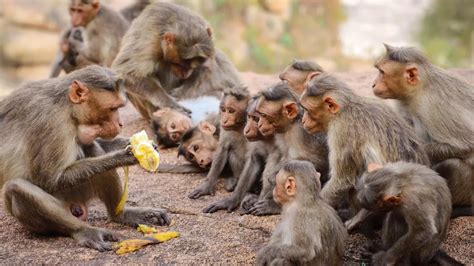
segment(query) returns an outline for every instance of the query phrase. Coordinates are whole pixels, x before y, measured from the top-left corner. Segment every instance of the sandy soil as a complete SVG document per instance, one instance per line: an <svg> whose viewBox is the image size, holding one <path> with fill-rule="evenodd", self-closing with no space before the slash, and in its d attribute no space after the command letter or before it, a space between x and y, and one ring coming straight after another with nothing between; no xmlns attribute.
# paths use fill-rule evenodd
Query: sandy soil
<svg viewBox="0 0 474 266"><path fill-rule="evenodd" d="M70 237L45 237L32 234L24 230L12 217L5 213L2 200L0 211L0 264L26 264L30 263L41 264L77 263L98 264L138 263L183 264L212 264L216 263L235 264L250 264L254 263L256 253L268 240L275 225L279 221L279 216L257 217L235 213L220 212L213 214L204 214L200 211L209 204L228 195L220 183L215 196L209 196L196 200L187 199L187 195L206 178L204 174L187 175L150 174L137 167L132 167L130 173L130 192L128 204L132 206L146 206L161 207L167 210L176 223L169 228L163 227L162 230L175 230L181 233L180 237L158 245L150 246L131 254L119 256L112 252L99 252L78 246ZM464 217L452 220L448 238L443 245L443 249L450 255L467 264L474 264L474 217ZM112 223L107 220L105 209L99 202L93 202L90 209L89 222L93 225L113 229L130 238L141 236L132 228ZM370 83L374 77L375 72L363 73L338 73L337 75L344 79L360 94L370 95ZM129 105L121 111L125 125L123 135L128 136L147 126L132 106ZM352 235L348 242L345 257L346 264L360 264L360 248L365 239L359 235ZM253 93L276 81L276 76L266 76L249 73L242 73L243 79ZM175 149L161 150L163 162L177 162ZM474 81L474 70L460 70L459 73L471 82Z"/></svg>

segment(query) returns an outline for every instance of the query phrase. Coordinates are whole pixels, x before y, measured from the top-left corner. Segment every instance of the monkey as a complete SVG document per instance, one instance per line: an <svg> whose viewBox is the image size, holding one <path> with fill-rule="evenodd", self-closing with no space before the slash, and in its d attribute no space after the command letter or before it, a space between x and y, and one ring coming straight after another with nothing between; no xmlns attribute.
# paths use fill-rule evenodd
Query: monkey
<svg viewBox="0 0 474 266"><path fill-rule="evenodd" d="M356 182L356 199L362 207L370 211L387 213L382 230L382 250L372 256L372 264L377 265L424 265L436 261L440 262L447 259L455 265L462 265L439 249L442 242L447 236L451 212L451 196L445 180L427 166L418 164L399 161L383 165L368 163L368 170ZM364 220L354 220L346 224L349 230L354 230L352 229ZM447 264L438 263L442 266Z"/></svg>
<svg viewBox="0 0 474 266"><path fill-rule="evenodd" d="M225 189L229 191L233 190L243 169L247 150L247 141L244 136L243 129L246 123L246 110L250 96L246 87L233 87L225 91L220 104L220 127L222 128L217 149L213 158L211 166L205 181L188 195L189 198L196 199L206 195L213 195L215 186L219 177L222 175L227 165L231 173L226 173L225 184ZM191 147L195 151L199 151L199 147ZM199 164L203 163L199 160Z"/></svg>
<svg viewBox="0 0 474 266"><path fill-rule="evenodd" d="M287 83L291 91L297 95L300 96L304 89L304 85L307 79L311 76L319 73L323 73L324 69L318 64L314 62L305 60L293 60L279 75L280 80Z"/></svg>
<svg viewBox="0 0 474 266"><path fill-rule="evenodd" d="M277 174L273 194L274 200L283 206L282 219L274 231L268 244L257 253L257 265L342 265L345 243L347 232L342 222L334 210L320 196L321 185L319 180L320 176L313 164L307 161L290 160L284 164L282 168Z"/></svg>
<svg viewBox="0 0 474 266"><path fill-rule="evenodd" d="M123 83L111 70L96 65L92 65L58 78L27 83L0 101L0 132L2 139L0 146L0 178L6 211L16 218L27 229L38 234L59 234L71 237L77 241L79 245L103 251L112 249L109 241L116 241L119 235L112 231L92 226L84 222L89 200L97 197L105 204L109 218L113 221L135 227L139 224L169 225L170 219L164 210L154 208L126 207L117 215L115 211L122 195L122 188L119 177L115 169L122 166L136 165L137 161L133 155L127 138L115 137L120 133L121 125L118 109L125 105L125 96L121 89Z"/></svg>
<svg viewBox="0 0 474 266"><path fill-rule="evenodd" d="M258 192L258 185L261 181L262 173L264 169L266 160L269 154L272 150L274 140L272 136L263 137L258 128L259 115L256 111L256 106L259 95L256 95L250 99L247 109L247 121L244 130L244 136L249 141L248 144L247 153L244 167L238 179L238 182L231 196L211 204L202 211L205 213L212 213L222 209L224 209L230 212L236 209L241 203L247 193Z"/></svg>
<svg viewBox="0 0 474 266"><path fill-rule="evenodd" d="M396 99L400 104L401 110L409 115L416 131L421 138L427 143L425 148L432 163L432 168L445 178L452 193L453 211L453 216L473 216L474 200L474 123L473 118L474 114L474 86L448 72L431 64L421 52L414 48L406 47L393 47L385 44L386 54L374 64L380 72L373 84L373 91L376 96L383 99Z"/></svg>
<svg viewBox="0 0 474 266"><path fill-rule="evenodd" d="M120 50L112 65L113 69L124 79L129 99L145 119L149 121L157 109L168 107L182 110L189 113L190 110L179 104L175 99L188 99L206 95L220 97L224 89L240 85L237 71L224 54L215 49L212 38L212 30L202 17L186 8L170 3L158 2L149 4L133 22L130 28L124 36Z"/></svg>
<svg viewBox="0 0 474 266"><path fill-rule="evenodd" d="M208 96L198 97L200 98L179 101L179 103L192 111L190 115L182 111L165 107L154 112L151 120L152 124L151 125L157 138L157 142L164 147L173 147L177 145L183 134L194 125L204 120L209 121L213 120L219 110L219 98Z"/></svg>
<svg viewBox="0 0 474 266"><path fill-rule="evenodd" d="M343 197L347 197L352 211L357 211L361 209L354 204L353 191L356 180L365 170L369 162L375 162L381 164L385 164L389 162L404 161L429 165L429 160L422 142L407 122L393 110L379 101L356 95L345 83L330 75L324 73L315 76L307 82L305 90L300 98L300 103L304 110L302 121L303 127L310 133L327 132L329 151L330 179L321 191L321 196L335 209Z"/></svg>
<svg viewBox="0 0 474 266"><path fill-rule="evenodd" d="M151 0L135 0L135 2L128 6L120 10L120 14L129 22L131 23L135 18L139 16L144 9L151 3Z"/></svg>
<svg viewBox="0 0 474 266"><path fill-rule="evenodd" d="M275 134L275 143L279 151L268 157L264 175L264 179L273 179L280 166L280 163L290 159L305 160L312 162L317 170L321 172L322 182L326 182L328 175L328 151L325 134L323 133L313 135L305 131L301 125L301 113L296 96L290 90L288 84L284 83L279 83L262 92L257 104L256 109L260 116L258 127L263 136L267 136ZM276 214L280 213L281 209L272 199L271 194L273 186L264 184L264 191L259 199L246 213L257 215L263 215Z"/></svg>
<svg viewBox="0 0 474 266"><path fill-rule="evenodd" d="M119 13L106 6L101 4L99 0L70 0L69 11L72 29L65 32L60 39L60 50L53 65L51 72L50 77L57 77L63 69L67 73L91 64L96 64L110 67L119 50L121 40L128 28L129 24ZM78 42L68 37L68 33L77 27L82 27L82 42Z"/></svg>

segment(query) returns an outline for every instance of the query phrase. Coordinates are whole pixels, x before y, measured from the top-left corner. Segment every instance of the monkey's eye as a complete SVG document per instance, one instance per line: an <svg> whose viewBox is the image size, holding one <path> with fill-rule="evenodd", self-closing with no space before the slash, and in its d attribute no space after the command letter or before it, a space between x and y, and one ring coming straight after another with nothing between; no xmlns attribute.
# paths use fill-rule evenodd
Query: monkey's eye
<svg viewBox="0 0 474 266"><path fill-rule="evenodd" d="M170 129L175 129L176 127L175 123L171 123L170 127L172 128Z"/></svg>
<svg viewBox="0 0 474 266"><path fill-rule="evenodd" d="M192 161L193 159L194 161L194 155L190 153L188 153L187 156L188 160Z"/></svg>
<svg viewBox="0 0 474 266"><path fill-rule="evenodd" d="M231 114L235 113L235 109L231 108L229 108L229 113Z"/></svg>
<svg viewBox="0 0 474 266"><path fill-rule="evenodd" d="M110 111L113 112L117 111L119 109L116 107L114 108L110 108Z"/></svg>
<svg viewBox="0 0 474 266"><path fill-rule="evenodd" d="M193 149L196 153L199 149L199 146L198 145L194 145L193 148Z"/></svg>
<svg viewBox="0 0 474 266"><path fill-rule="evenodd" d="M221 112L225 113L223 112L225 112L225 108L223 107L221 107Z"/></svg>
<svg viewBox="0 0 474 266"><path fill-rule="evenodd" d="M380 74L384 75L385 73L382 69L378 69Z"/></svg>

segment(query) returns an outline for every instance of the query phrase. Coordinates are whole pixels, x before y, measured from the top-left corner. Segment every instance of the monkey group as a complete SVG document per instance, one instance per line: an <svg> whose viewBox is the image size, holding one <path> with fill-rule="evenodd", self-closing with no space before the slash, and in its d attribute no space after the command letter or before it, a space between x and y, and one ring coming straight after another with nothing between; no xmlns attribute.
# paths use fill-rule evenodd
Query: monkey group
<svg viewBox="0 0 474 266"><path fill-rule="evenodd" d="M118 214L115 210L123 192L116 168L138 164L131 151L129 139L118 136L122 127L118 111L129 100L153 130L155 139L161 147L177 147L177 153L190 163L181 165L160 165L158 172L181 173L207 172L206 180L187 195L191 199L212 195L219 178L224 178L224 186L230 195L205 207L202 212L211 213L221 210L231 212L239 208L242 214L259 216L281 214L281 220L268 242L256 255L256 265L341 265L348 233L361 232L369 238L367 250L374 265L414 265L434 263L448 265L459 263L439 249L447 234L450 218L472 215L474 206L474 89L472 85L430 63L422 53L414 48L385 46L386 52L374 65L380 71L372 86L376 99L358 96L349 86L314 62L294 59L279 75L281 81L252 95L239 79L237 71L225 55L214 47L212 30L201 16L183 7L171 3L139 1L121 11L115 11L96 0L70 0L71 27L61 37L59 52L49 79L27 83L0 102L0 178L6 210L30 231L42 234L59 234L69 236L81 245L101 251L110 250L120 236L112 231L87 224L88 202L97 197L105 204L109 220L134 227L140 224L168 225L171 217L163 209L144 207L126 207ZM396 99L398 108L392 108L380 99ZM204 107L209 109L197 118L196 113ZM380 229L381 245L376 241ZM58 76L63 69L67 75Z"/></svg>

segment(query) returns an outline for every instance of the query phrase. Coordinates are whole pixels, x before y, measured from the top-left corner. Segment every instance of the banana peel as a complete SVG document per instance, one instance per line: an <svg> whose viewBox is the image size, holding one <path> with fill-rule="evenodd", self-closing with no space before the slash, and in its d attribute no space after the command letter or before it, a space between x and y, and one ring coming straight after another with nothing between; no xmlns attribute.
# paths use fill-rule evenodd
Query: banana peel
<svg viewBox="0 0 474 266"><path fill-rule="evenodd" d="M137 228L137 231L143 233L145 235L151 234L158 233L158 230L156 228L149 226L141 224L139 224Z"/></svg>
<svg viewBox="0 0 474 266"><path fill-rule="evenodd" d="M173 231L166 231L168 232L157 233L147 236L141 239L130 239L122 241L114 245L114 249L117 249L115 254L121 255L136 251L148 245L161 243L180 236L179 232Z"/></svg>
<svg viewBox="0 0 474 266"><path fill-rule="evenodd" d="M148 137L144 129L143 130L133 135L130 139L131 146L132 148L132 152L138 161L141 167L151 172L155 172L159 166L160 160L160 156L158 152L154 149L153 143Z"/></svg>
<svg viewBox="0 0 474 266"><path fill-rule="evenodd" d="M139 132L134 134L130 139L132 149L132 153L139 162L140 166L149 171L152 172L156 171L159 165L160 161L160 157L159 153L155 149L152 141L148 137L144 129ZM124 187L122 195L118 204L115 210L116 215L120 215L123 211L124 206L126 201L128 197L128 188L129 170L127 166L124 169Z"/></svg>

